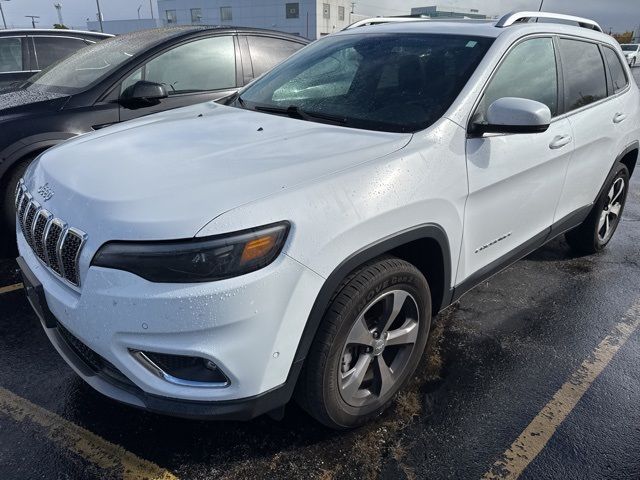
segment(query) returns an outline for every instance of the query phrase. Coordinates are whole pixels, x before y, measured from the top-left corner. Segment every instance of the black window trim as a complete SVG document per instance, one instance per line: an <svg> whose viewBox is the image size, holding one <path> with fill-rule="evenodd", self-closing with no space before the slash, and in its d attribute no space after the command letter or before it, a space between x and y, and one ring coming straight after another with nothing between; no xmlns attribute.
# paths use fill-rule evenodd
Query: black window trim
<svg viewBox="0 0 640 480"><path fill-rule="evenodd" d="M552 118L552 124L580 113L591 108L594 108L608 101L628 93L631 88L631 82L628 76L628 72L626 68L624 69L627 76L627 86L617 94L609 95L605 98L580 108L567 112L565 108L564 75L564 68L562 64L562 56L559 47L559 41L563 38L571 40L577 40L597 44L601 49L602 46L616 49L608 43L577 35L561 34L550 32L540 32L521 37L514 41L503 54L480 91L469 114L466 122L467 136L469 138L474 136L472 132L472 121L481 100L485 92L496 73L505 60L507 56L516 46L525 41L534 38L545 38L552 37L554 40L554 48L556 52L558 77L563 82L558 84L559 92L559 110L558 115ZM608 65L601 51L605 68L605 74L609 76Z"/></svg>
<svg viewBox="0 0 640 480"><path fill-rule="evenodd" d="M526 41L539 38L548 38L552 40L554 49L554 53L556 60L556 69L558 96L557 100L558 104L558 113L552 119L551 124L565 117L564 106L564 93L563 72L556 39L559 35L552 33L544 33L540 32L524 36L519 38L510 45L508 49L504 52L499 61L492 70L488 78L481 89L468 116L466 126L468 139L477 135L473 133L473 119L478 109L486 91L506 59L515 48ZM491 134L491 136L500 136L504 134ZM491 51L487 51L487 56L490 52Z"/></svg>
<svg viewBox="0 0 640 480"><path fill-rule="evenodd" d="M631 80L625 67L627 62L622 60L619 54L614 47L606 44L600 44L601 53L605 61L605 65L607 74L611 81L608 81L608 85L613 93L609 93L608 97L609 96L613 96L626 90L629 85ZM624 74L626 83L624 88L621 89L620 92L615 93L615 87L613 84L613 76L611 70L611 66L608 61L605 53L605 49L612 51L620 63Z"/></svg>
<svg viewBox="0 0 640 480"><path fill-rule="evenodd" d="M576 35L557 34L558 43L562 39L575 40L593 44L598 46L605 70L605 74L607 77L607 97L592 103L565 113L556 119L563 119L583 112L592 108L594 108L625 94L631 89L631 82L628 81L627 86L622 90L616 94L609 95L609 74L608 65L602 51L602 47L605 46L611 47L611 45L604 42ZM559 55L562 64L562 55L559 50Z"/></svg>

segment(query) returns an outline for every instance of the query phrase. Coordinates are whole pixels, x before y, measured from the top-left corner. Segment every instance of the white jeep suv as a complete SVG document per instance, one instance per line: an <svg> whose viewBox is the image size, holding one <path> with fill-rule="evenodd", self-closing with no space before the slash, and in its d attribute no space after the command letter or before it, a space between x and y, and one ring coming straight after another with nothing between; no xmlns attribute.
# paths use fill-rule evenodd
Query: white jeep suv
<svg viewBox="0 0 640 480"><path fill-rule="evenodd" d="M627 59L629 66L634 67L638 64L640 67L640 44L622 44L621 47Z"/></svg>
<svg viewBox="0 0 640 480"><path fill-rule="evenodd" d="M418 21L361 27L334 34L308 46L222 104L207 103L155 115L88 134L45 152L27 171L17 193L19 260L28 296L55 348L79 375L101 393L131 405L182 417L248 419L270 411L275 416L294 395L316 419L334 428L354 427L381 413L412 374L424 351L432 317L474 286L560 234L580 253L597 253L609 243L620 220L640 145L640 95L619 46L590 20L574 19L579 26L528 21L538 13L511 13L496 23Z"/></svg>

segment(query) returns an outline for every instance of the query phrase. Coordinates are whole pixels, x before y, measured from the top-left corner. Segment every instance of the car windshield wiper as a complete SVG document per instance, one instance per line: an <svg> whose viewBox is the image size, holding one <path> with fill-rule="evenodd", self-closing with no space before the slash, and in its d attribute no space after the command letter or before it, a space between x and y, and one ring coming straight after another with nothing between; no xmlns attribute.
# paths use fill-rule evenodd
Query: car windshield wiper
<svg viewBox="0 0 640 480"><path fill-rule="evenodd" d="M292 105L288 107L262 106L254 106L254 110L270 113L282 114L287 115L292 118L300 119L310 121L322 120L328 123L334 123L339 125L343 125L347 123L347 118L340 116L333 115L316 112L309 112Z"/></svg>

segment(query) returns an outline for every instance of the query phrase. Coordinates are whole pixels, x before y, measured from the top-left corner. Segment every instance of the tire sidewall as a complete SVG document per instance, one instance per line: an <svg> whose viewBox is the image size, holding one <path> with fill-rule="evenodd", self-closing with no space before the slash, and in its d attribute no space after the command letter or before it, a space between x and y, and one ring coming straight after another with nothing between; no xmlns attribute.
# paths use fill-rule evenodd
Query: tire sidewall
<svg viewBox="0 0 640 480"><path fill-rule="evenodd" d="M630 174L627 168L624 164L618 163L611 173L606 183L606 186L596 204L593 213L593 222L594 226L593 231L593 240L596 250L603 250L610 242L613 238L618 228L625 208L629 187ZM610 237L606 242L602 242L599 238L599 231L598 227L600 217L608 200L608 193L613 185L619 178L624 178L625 184L620 213L614 231Z"/></svg>
<svg viewBox="0 0 640 480"><path fill-rule="evenodd" d="M361 295L349 302L343 312L335 339L330 349L324 371L322 388L327 414L335 424L345 427L350 427L364 423L369 419L382 413L410 375L412 375L423 354L428 337L431 321L431 299L428 284L422 275L416 269L416 272L387 272L374 278L365 288L365 294ZM351 406L344 401L339 390L337 373L341 366L344 344L353 325L361 312L373 301L382 295L393 290L404 290L411 294L417 302L420 315L418 338L413 348L410 358L402 375L398 378L394 387L385 397L369 405L358 407Z"/></svg>

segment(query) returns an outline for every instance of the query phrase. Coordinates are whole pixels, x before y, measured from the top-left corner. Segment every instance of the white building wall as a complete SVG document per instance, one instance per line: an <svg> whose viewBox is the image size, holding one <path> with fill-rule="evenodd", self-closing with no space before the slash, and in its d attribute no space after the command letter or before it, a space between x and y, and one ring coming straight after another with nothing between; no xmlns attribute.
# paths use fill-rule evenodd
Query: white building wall
<svg viewBox="0 0 640 480"><path fill-rule="evenodd" d="M286 0L158 0L158 7L159 17L164 25L171 23L167 20L175 14L176 23L180 25L198 23L209 25L224 25L243 26L276 30L299 35L312 39L341 29L349 24L349 15L351 8L351 3L346 0L300 0L296 1ZM298 18L287 18L287 4L298 4ZM221 7L231 7L232 20L222 20L221 15ZM330 5L330 19L323 18L323 6L326 3ZM201 18L192 22L192 9L200 9ZM345 17L343 21L339 20L338 5L345 8Z"/></svg>
<svg viewBox="0 0 640 480"><path fill-rule="evenodd" d="M274 0L158 0L158 6L159 14L163 24L167 25L167 11L176 11L177 24L185 24L200 23L208 25L223 25L244 26L277 30L307 37L307 12L309 16L308 36L313 37L315 30L315 8L316 0L301 0L297 2ZM298 18L286 18L286 3L299 3L299 8ZM221 7L231 7L232 20L222 20L221 15ZM192 22L191 9L200 9L202 16L200 22Z"/></svg>

